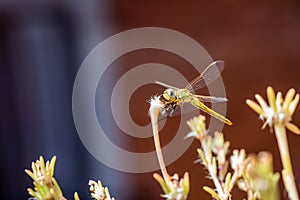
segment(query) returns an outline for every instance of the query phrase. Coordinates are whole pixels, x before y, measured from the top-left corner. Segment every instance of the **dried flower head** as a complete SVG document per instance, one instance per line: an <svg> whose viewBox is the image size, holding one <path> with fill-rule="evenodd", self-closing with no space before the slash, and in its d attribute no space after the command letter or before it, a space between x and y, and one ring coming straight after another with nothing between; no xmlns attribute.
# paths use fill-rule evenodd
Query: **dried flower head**
<svg viewBox="0 0 300 200"><path fill-rule="evenodd" d="M267 94L269 105L266 102L259 94L256 94L255 97L259 104L251 100L247 99L246 101L247 105L255 111L264 122L262 129L264 129L268 125L272 131L275 123L281 123L288 129L294 133L300 134L300 130L295 124L291 123L292 117L297 106L299 101L299 94L295 94L295 89L291 88L287 93L283 101L282 93L278 92L275 97L275 93L272 87L267 87Z"/></svg>

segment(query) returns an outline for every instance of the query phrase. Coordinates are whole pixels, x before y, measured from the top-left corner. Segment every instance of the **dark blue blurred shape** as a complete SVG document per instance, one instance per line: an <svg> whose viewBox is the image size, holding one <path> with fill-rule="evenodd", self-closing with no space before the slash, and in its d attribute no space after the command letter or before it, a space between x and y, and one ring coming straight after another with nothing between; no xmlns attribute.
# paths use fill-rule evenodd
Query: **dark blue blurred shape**
<svg viewBox="0 0 300 200"><path fill-rule="evenodd" d="M84 5L73 5L66 2L45 2L41 3L35 2L20 3L14 2L0 3L0 86L1 90L0 105L0 152L1 160L0 169L1 185L0 190L1 198L16 199L25 199L29 197L26 190L27 187L33 187L30 178L25 175L24 168L30 168L31 162L42 155L48 160L54 155L58 156L55 175L66 196L70 200L74 192L78 191L81 196L86 197L90 195L87 184L89 179L100 179L101 165L90 156L83 146L77 134L73 123L71 102L73 84L77 70L82 60L93 46L97 45L91 35L96 35L91 24L97 20L91 17L91 8L97 4L86 1Z"/></svg>

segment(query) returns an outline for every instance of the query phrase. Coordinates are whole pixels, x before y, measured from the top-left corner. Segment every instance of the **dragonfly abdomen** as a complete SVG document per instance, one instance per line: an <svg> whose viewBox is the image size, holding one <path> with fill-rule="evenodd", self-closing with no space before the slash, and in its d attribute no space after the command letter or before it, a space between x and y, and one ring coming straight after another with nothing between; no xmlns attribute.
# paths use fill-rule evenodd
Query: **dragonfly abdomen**
<svg viewBox="0 0 300 200"><path fill-rule="evenodd" d="M197 108L205 112L219 120L229 125L232 125L232 122L230 120L218 113L208 107L197 98L193 97L192 96L190 103Z"/></svg>

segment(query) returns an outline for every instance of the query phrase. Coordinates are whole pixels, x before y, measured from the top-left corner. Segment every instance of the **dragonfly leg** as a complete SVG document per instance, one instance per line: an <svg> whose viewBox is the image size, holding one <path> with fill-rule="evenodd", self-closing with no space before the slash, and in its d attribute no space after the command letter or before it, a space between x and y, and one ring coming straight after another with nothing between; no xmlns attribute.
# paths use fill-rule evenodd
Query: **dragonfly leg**
<svg viewBox="0 0 300 200"><path fill-rule="evenodd" d="M172 117L177 107L177 104L169 104L166 109L167 110L171 109L171 111L168 115L164 117L159 119L158 121L160 121L170 118L168 117Z"/></svg>
<svg viewBox="0 0 300 200"><path fill-rule="evenodd" d="M176 111L177 105L176 103L173 107L172 105L172 109L169 115L167 116L169 117L173 116L175 109Z"/></svg>

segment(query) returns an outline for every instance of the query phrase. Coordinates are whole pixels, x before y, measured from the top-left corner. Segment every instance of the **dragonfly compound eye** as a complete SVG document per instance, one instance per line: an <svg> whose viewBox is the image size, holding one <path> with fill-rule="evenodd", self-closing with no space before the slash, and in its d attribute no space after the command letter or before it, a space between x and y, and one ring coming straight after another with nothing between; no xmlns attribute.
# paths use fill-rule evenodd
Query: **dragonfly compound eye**
<svg viewBox="0 0 300 200"><path fill-rule="evenodd" d="M163 98L168 101L174 98L175 98L175 93L172 89L168 89L166 90L165 90L163 94Z"/></svg>

